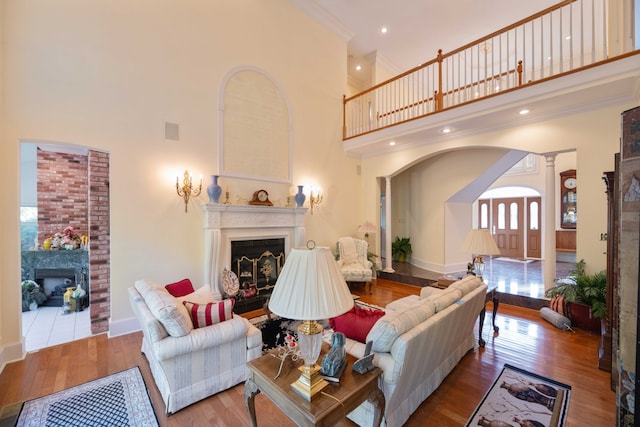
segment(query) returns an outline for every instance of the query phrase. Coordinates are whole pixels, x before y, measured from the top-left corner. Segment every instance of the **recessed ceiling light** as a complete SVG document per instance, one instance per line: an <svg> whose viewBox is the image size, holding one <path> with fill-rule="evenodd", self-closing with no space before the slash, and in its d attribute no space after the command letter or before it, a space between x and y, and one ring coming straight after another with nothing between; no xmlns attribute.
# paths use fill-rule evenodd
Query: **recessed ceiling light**
<svg viewBox="0 0 640 427"><path fill-rule="evenodd" d="M396 144L396 142L394 141L390 141L389 144L391 146L395 146Z"/></svg>
<svg viewBox="0 0 640 427"><path fill-rule="evenodd" d="M360 71L362 69L361 65L356 65L355 69L358 71Z"/></svg>
<svg viewBox="0 0 640 427"><path fill-rule="evenodd" d="M384 26L380 29L380 33L385 34L388 32L388 27Z"/></svg>
<svg viewBox="0 0 640 427"><path fill-rule="evenodd" d="M565 37L566 40L570 40L571 38L571 36L569 35Z"/></svg>
<svg viewBox="0 0 640 427"><path fill-rule="evenodd" d="M548 56L547 59L550 60L551 60L551 56Z"/></svg>
<svg viewBox="0 0 640 427"><path fill-rule="evenodd" d="M451 132L452 130L451 128L447 127L448 128L443 128L441 132L445 134L447 134Z"/></svg>
<svg viewBox="0 0 640 427"><path fill-rule="evenodd" d="M529 113L531 111L528 109L523 109L519 111L520 116L521 115L525 115Z"/></svg>

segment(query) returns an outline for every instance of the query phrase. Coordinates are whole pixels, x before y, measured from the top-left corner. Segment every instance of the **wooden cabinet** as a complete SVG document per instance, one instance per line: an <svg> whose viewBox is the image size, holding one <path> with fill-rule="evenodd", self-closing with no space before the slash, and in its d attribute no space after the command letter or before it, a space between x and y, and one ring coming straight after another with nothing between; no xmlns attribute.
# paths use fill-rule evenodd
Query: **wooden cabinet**
<svg viewBox="0 0 640 427"><path fill-rule="evenodd" d="M575 229L577 222L577 189L576 170L572 169L560 173L560 200L561 228L566 229Z"/></svg>

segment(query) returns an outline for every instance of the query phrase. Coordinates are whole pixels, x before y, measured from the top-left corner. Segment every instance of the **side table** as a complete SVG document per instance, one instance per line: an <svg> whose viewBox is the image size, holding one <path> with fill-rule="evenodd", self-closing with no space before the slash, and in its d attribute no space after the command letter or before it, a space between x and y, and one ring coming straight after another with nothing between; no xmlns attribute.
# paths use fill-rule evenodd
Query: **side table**
<svg viewBox="0 0 640 427"><path fill-rule="evenodd" d="M497 285L488 285L485 302L485 307L484 305L482 309L479 316L479 338L478 342L480 347L485 347L485 341L482 337L482 332L486 314L486 304L490 299L493 303L493 307L492 314L493 312L492 322L494 333L499 333L499 328L495 322L497 311L498 311L499 301L497 290Z"/></svg>
<svg viewBox="0 0 640 427"><path fill-rule="evenodd" d="M290 358L285 361L280 376L274 380L280 366L280 359L274 357L275 349L268 353L247 363L250 373L250 377L245 383L244 398L251 422L252 427L257 427L254 396L262 392L286 415L298 426L328 426L333 425L341 420L350 412L366 400L374 404L375 410L373 426L380 426L385 406L385 398L378 385L379 378L382 373L382 369L376 368L365 374L358 374L351 369L356 358L347 354L347 366L338 383L331 383L324 389L320 395L309 401L297 394L290 386L299 376L300 372L297 368L302 364L301 360L292 363ZM330 350L329 344L323 343L322 353L319 359Z"/></svg>

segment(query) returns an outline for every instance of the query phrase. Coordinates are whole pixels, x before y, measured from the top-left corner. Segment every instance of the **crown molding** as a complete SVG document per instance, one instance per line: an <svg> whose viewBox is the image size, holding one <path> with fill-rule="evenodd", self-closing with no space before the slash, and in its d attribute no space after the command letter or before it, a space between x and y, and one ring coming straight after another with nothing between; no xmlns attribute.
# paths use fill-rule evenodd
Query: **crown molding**
<svg viewBox="0 0 640 427"><path fill-rule="evenodd" d="M314 0L289 0L291 4L292 4L301 10L315 20L324 26L343 40L343 41L347 42L355 35L345 25L334 16L328 12Z"/></svg>

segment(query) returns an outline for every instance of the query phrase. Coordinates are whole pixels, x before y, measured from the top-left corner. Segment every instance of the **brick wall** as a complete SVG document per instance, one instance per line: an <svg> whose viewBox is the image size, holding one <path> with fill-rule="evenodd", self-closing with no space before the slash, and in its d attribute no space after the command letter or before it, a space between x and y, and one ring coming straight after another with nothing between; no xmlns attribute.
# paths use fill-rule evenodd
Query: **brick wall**
<svg viewBox="0 0 640 427"><path fill-rule="evenodd" d="M87 209L88 201L88 172L87 167L88 157L83 155L43 151L38 148L37 155L37 192L38 214L38 241L41 246L45 238L47 238L69 226L81 234L88 234L88 227Z"/></svg>
<svg viewBox="0 0 640 427"><path fill-rule="evenodd" d="M108 321L110 314L110 271L109 188L109 154L90 150L87 156L74 154L50 152L38 150L37 161L38 237L40 245L45 238L61 231L68 226L72 226L75 231L89 236L89 275L91 331L95 334L108 331Z"/></svg>
<svg viewBox="0 0 640 427"><path fill-rule="evenodd" d="M109 158L107 153L99 152L90 150L88 157L89 197L88 214L90 245L90 255L89 259L90 269L91 309L91 329L94 334L108 331L108 320L110 316L110 232L109 211L110 207L109 190Z"/></svg>

